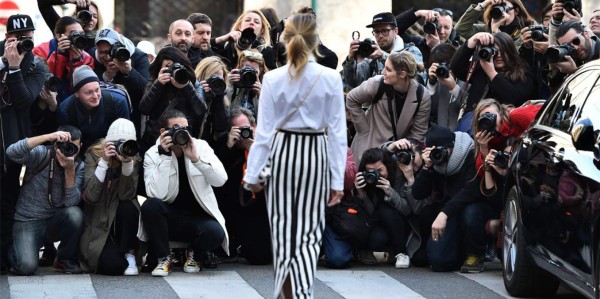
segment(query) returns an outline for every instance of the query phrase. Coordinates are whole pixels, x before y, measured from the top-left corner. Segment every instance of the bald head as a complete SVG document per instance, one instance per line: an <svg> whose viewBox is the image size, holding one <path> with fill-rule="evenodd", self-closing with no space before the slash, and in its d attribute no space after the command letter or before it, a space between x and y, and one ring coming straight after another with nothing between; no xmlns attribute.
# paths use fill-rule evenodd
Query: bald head
<svg viewBox="0 0 600 299"><path fill-rule="evenodd" d="M171 45L178 48L186 54L193 44L193 35L194 29L192 24L186 20L180 19L171 23L169 28L168 39Z"/></svg>

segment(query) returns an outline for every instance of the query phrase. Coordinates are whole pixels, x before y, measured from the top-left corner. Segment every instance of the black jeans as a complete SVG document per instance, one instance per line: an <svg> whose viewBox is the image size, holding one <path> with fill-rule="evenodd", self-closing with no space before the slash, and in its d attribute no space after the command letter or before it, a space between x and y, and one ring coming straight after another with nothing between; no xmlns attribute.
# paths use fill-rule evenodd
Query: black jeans
<svg viewBox="0 0 600 299"><path fill-rule="evenodd" d="M389 204L381 201L374 211L374 216L379 220L375 222L370 234L368 248L374 250L381 250L388 246L389 253L394 256L399 253L406 253L407 229L407 222L405 217L397 210Z"/></svg>
<svg viewBox="0 0 600 299"><path fill-rule="evenodd" d="M0 164L0 188L1 192L0 197L0 263L1 261L0 271L8 270L8 251L13 240L12 235L16 203L20 192L20 186L19 179L21 168L21 164L12 164L7 166L7 173Z"/></svg>
<svg viewBox="0 0 600 299"><path fill-rule="evenodd" d="M222 243L225 237L225 232L219 223L211 216L207 214L194 215L187 211L176 209L156 198L148 198L141 207L141 212L144 228L148 237L148 241L149 251L147 264L152 268L156 265L157 259L169 255L170 250L168 241L187 242L196 254L207 251L212 251L219 247Z"/></svg>
<svg viewBox="0 0 600 299"><path fill-rule="evenodd" d="M125 253L138 247L138 243L137 234L139 218L139 211L132 201L120 201L117 210L114 222L98 260L98 264L97 273L107 275L122 275L125 270L128 266L128 262L125 257Z"/></svg>

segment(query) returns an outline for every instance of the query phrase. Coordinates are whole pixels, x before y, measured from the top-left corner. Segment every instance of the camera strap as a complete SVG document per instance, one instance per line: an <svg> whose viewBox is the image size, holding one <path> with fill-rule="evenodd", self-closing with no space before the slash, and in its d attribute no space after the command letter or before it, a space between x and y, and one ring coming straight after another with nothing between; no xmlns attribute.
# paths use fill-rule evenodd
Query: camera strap
<svg viewBox="0 0 600 299"><path fill-rule="evenodd" d="M55 168L56 164L55 157L55 153L53 150L49 150L48 155L49 156L51 157L49 162L49 166L48 187L48 193L47 198L50 205L50 206L55 207L54 203L53 202L53 189L55 174Z"/></svg>

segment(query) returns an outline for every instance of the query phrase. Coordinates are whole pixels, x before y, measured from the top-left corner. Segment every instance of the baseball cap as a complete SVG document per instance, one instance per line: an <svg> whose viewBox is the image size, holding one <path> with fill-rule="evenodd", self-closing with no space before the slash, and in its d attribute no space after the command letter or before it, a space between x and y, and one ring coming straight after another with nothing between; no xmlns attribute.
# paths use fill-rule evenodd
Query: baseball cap
<svg viewBox="0 0 600 299"><path fill-rule="evenodd" d="M397 24L395 16L392 13L388 12L385 12L377 14L373 17L372 23L371 24L366 26L367 28L371 28L375 25L382 24L390 24L394 26L395 27L397 27Z"/></svg>
<svg viewBox="0 0 600 299"><path fill-rule="evenodd" d="M111 45L113 45L117 42L121 42L121 36L119 33L112 29L107 28L99 31L98 32L95 39L95 43L98 44L98 42L102 41L106 41L107 42Z"/></svg>
<svg viewBox="0 0 600 299"><path fill-rule="evenodd" d="M6 25L6 32L9 33L24 31L35 30L35 29L32 18L28 15L20 14L16 14L18 15L11 15L8 19Z"/></svg>

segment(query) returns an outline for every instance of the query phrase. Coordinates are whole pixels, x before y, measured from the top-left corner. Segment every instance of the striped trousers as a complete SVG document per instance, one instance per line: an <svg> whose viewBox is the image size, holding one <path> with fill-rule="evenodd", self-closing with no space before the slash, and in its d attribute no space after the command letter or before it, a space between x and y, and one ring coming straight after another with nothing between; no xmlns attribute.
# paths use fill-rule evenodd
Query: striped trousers
<svg viewBox="0 0 600 299"><path fill-rule="evenodd" d="M288 275L291 281L294 298L312 298L315 275L325 223L324 212L326 203L330 195L330 177L327 153L327 145L326 138L323 133L300 133L281 130L275 134L271 151L272 175L266 184L267 206L271 230L275 276L275 298L281 297L283 285Z"/></svg>

